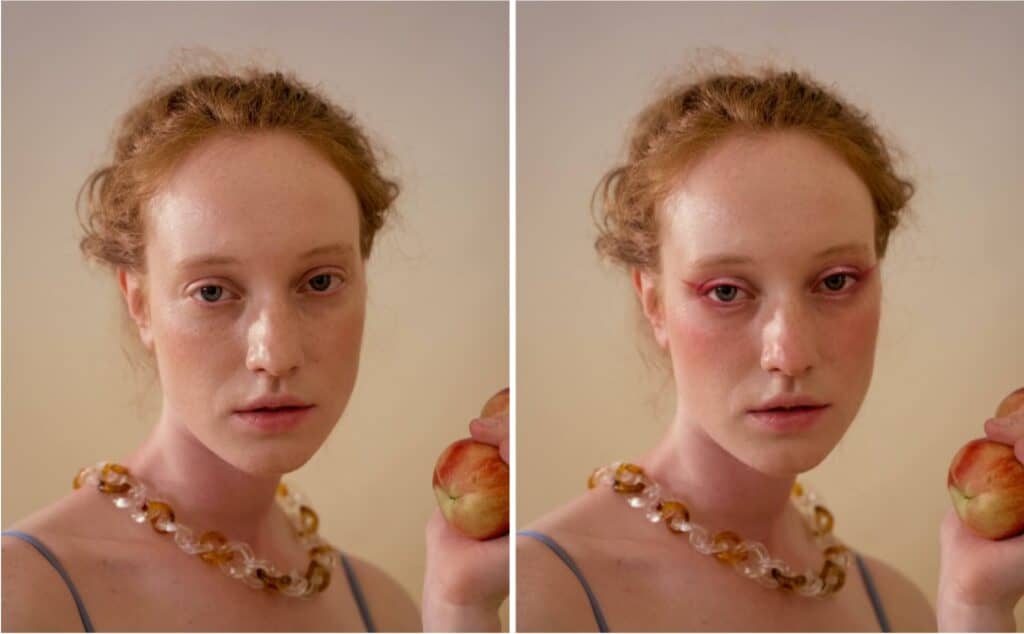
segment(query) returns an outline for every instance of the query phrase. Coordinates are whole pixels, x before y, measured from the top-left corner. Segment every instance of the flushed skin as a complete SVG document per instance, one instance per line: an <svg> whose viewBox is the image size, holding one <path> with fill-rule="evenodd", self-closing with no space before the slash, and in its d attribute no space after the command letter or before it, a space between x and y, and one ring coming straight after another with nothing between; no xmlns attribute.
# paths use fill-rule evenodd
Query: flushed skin
<svg viewBox="0 0 1024 634"><path fill-rule="evenodd" d="M442 513L449 524L468 537L479 540L486 540L506 534L509 529L509 468L500 455L497 447L466 438L455 442L442 453L436 464L433 477L433 487Z"/></svg>
<svg viewBox="0 0 1024 634"><path fill-rule="evenodd" d="M957 513L963 522L977 534L988 539L997 540L1024 534L1024 465L1016 459L1013 447L985 439L976 439L961 448L954 458L950 468L947 484Z"/></svg>

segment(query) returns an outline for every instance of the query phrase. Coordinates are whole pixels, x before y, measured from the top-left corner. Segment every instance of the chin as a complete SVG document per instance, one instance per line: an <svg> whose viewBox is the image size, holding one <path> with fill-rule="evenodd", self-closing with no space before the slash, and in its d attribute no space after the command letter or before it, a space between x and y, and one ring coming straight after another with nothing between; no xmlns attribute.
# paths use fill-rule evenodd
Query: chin
<svg viewBox="0 0 1024 634"><path fill-rule="evenodd" d="M830 443L823 445L822 440L807 437L799 440L786 442L771 446L756 442L748 446L730 452L739 460L751 468L766 475L781 479L794 477L811 470L823 462L831 452L834 445Z"/></svg>

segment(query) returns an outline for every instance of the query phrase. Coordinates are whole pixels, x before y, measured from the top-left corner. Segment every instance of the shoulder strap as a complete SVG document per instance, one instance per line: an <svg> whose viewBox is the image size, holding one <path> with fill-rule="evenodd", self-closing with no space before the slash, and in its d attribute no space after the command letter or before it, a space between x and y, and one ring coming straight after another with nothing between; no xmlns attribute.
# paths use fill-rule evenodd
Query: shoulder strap
<svg viewBox="0 0 1024 634"><path fill-rule="evenodd" d="M867 567L864 563L859 554L855 554L856 563L859 569L882 632L890 632L892 631L882 604L882 602L874 583L871 575Z"/></svg>
<svg viewBox="0 0 1024 634"><path fill-rule="evenodd" d="M354 570L345 555L339 551L340 560L350 587L352 591L353 597L356 602L362 619L367 632L377 632L369 611L368 605L357 578Z"/></svg>
<svg viewBox="0 0 1024 634"><path fill-rule="evenodd" d="M7 530L0 534L17 538L33 546L52 566L61 577L68 588L76 605L83 627L85 632L95 632L93 625L81 598L69 575L54 554L41 542L31 535L18 530Z"/></svg>
<svg viewBox="0 0 1024 634"><path fill-rule="evenodd" d="M590 586L579 568L571 557L560 545L547 535L533 530L519 530L516 535L534 538L547 546L551 551L555 553L577 578L586 594L589 600L592 611L600 632L609 632L608 626L597 599Z"/></svg>

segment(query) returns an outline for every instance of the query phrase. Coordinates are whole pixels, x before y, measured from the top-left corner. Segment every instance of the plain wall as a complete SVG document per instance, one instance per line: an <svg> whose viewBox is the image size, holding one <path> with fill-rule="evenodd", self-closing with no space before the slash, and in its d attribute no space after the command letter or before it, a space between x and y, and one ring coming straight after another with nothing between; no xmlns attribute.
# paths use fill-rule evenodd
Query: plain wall
<svg viewBox="0 0 1024 634"><path fill-rule="evenodd" d="M825 462L802 478L821 493L834 514L839 538L905 572L934 603L938 576L938 526L950 503L945 476L956 449L983 432L982 425L1003 397L1024 384L1024 346L1021 239L1024 234L1024 160L1021 121L1024 8L1023 4L827 3L525 3L518 5L517 236L518 525L523 526L584 491L590 470L615 460L635 457L658 441L673 411L673 388L668 370L649 369L642 360L643 342L634 298L625 272L600 264L592 245L596 234L589 216L589 198L601 175L625 156L626 130L632 118L653 98L661 82L674 76L700 47L717 47L758 60L770 58L806 70L872 114L889 138L907 154L906 168L919 186L912 203L915 218L893 235L884 265L882 322L872 386L850 431ZM1024 605L1019 605L1016 620L1024 627Z"/></svg>
<svg viewBox="0 0 1024 634"><path fill-rule="evenodd" d="M388 169L402 183L397 222L380 235L368 264L369 301L361 369L352 400L328 442L306 466L284 479L306 492L321 519L321 533L339 547L379 564L418 599L423 576L425 522L436 506L431 486L433 463L447 444L464 435L486 398L508 383L508 8L507 4L367 3L159 3L3 4L3 21L3 527L68 492L78 467L124 456L144 438L158 413L159 389L144 371L132 371L122 352L122 305L112 277L85 264L79 252L73 200L85 177L109 157L108 142L116 118L136 100L141 84L166 67L174 48L204 46L242 62L255 59L296 73L352 112L389 156Z"/></svg>

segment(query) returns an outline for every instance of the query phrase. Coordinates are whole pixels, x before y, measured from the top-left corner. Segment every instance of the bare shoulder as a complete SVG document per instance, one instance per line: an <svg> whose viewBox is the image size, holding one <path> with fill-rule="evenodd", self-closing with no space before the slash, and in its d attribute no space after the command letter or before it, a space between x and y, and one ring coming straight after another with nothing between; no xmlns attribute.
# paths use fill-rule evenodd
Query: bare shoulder
<svg viewBox="0 0 1024 634"><path fill-rule="evenodd" d="M2 539L2 616L4 629L8 631L76 631L82 629L82 620L70 589L64 578L37 545L23 538L5 534ZM56 502L13 525L10 529L27 535L66 569L69 561L81 558L73 552L78 541L72 529L76 512L83 504L81 496L70 495Z"/></svg>
<svg viewBox="0 0 1024 634"><path fill-rule="evenodd" d="M422 631L420 611L407 591L392 577L374 564L345 552L345 558L351 566L366 601L368 611L378 631Z"/></svg>
<svg viewBox="0 0 1024 634"><path fill-rule="evenodd" d="M909 631L913 632L930 631L937 631L937 623L934 609L922 591L907 577L893 567L877 559L862 554L861 556L872 577L893 631Z"/></svg>
<svg viewBox="0 0 1024 634"><path fill-rule="evenodd" d="M516 550L517 593L516 598L517 630L525 632L544 631L594 631L598 629L591 603L579 579L569 566L547 542L532 536L520 534L517 539ZM589 561L592 555L587 527L590 518L597 517L594 494L585 494L543 517L525 529L539 533L551 541L567 556L586 578Z"/></svg>

